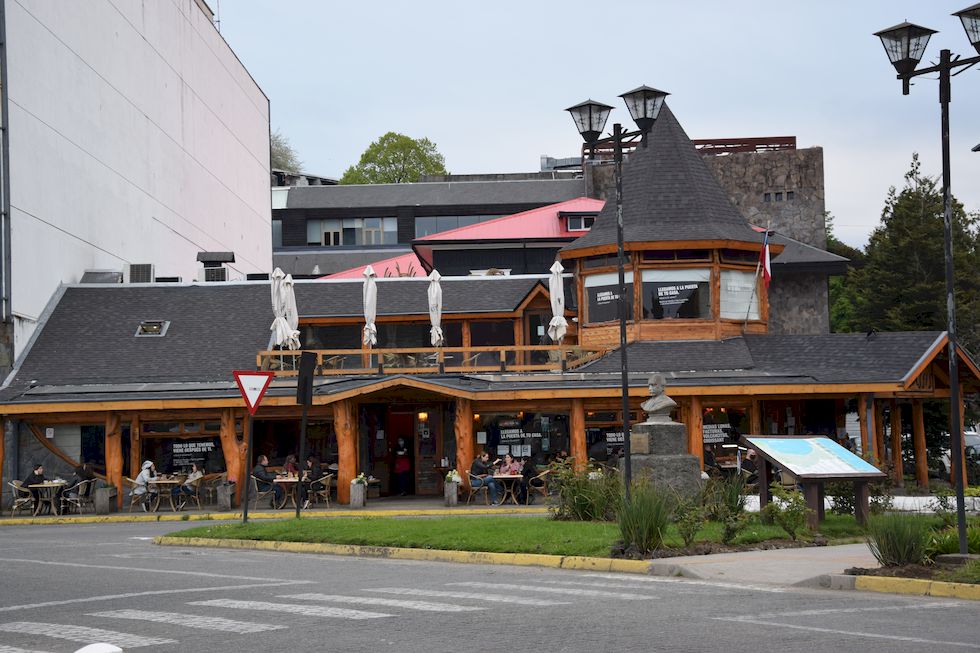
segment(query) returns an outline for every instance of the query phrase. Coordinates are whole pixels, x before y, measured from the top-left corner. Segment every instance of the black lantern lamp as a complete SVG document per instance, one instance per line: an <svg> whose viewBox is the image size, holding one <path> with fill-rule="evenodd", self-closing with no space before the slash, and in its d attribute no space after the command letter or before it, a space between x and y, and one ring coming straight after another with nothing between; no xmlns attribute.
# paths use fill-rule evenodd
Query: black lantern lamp
<svg viewBox="0 0 980 653"><path fill-rule="evenodd" d="M633 90L620 95L623 99L629 111L639 130L645 134L651 129L660 112L666 97L670 93L646 86L641 86Z"/></svg>
<svg viewBox="0 0 980 653"><path fill-rule="evenodd" d="M952 14L960 18L969 41L980 54L980 3Z"/></svg>
<svg viewBox="0 0 980 653"><path fill-rule="evenodd" d="M890 61L900 75L906 75L913 72L921 59L931 36L938 32L934 30L906 22L875 33L880 39Z"/></svg>
<svg viewBox="0 0 980 653"><path fill-rule="evenodd" d="M592 145L598 140L604 129L609 114L613 107L590 99L566 109L571 115L578 131L588 145Z"/></svg>

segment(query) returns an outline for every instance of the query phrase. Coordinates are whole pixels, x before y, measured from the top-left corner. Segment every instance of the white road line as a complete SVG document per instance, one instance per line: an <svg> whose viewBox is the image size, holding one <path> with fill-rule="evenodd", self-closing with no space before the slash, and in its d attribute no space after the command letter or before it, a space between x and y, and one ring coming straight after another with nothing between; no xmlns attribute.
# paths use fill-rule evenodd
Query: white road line
<svg viewBox="0 0 980 653"><path fill-rule="evenodd" d="M632 585L617 583L597 581L572 581L550 580L540 580L541 583L552 585L566 585L592 587L614 588L642 590L653 590L658 588L648 585L636 584Z"/></svg>
<svg viewBox="0 0 980 653"><path fill-rule="evenodd" d="M175 613L126 609L91 613L86 616L119 619L125 619L177 625L183 627L242 634L248 634L283 629L283 626L251 622L236 621L219 617L212 617Z"/></svg>
<svg viewBox="0 0 980 653"><path fill-rule="evenodd" d="M966 605L962 602L952 601L943 603L911 603L900 605L836 608L803 610L799 611L766 613L734 618L738 619L768 619L784 617L811 616L840 613L886 611L901 610L941 609Z"/></svg>
<svg viewBox="0 0 980 653"><path fill-rule="evenodd" d="M959 642L935 640L904 636L887 635L857 631L851 631L780 623L761 620L738 618L716 618L716 620L791 629L840 635L916 643L934 645L952 646L980 650L980 642Z"/></svg>
<svg viewBox="0 0 980 653"><path fill-rule="evenodd" d="M15 647L10 646L0 645L0 653L46 653L46 652L30 649L23 649Z"/></svg>
<svg viewBox="0 0 980 653"><path fill-rule="evenodd" d="M497 603L506 603L535 606L548 606L569 605L569 602L548 600L531 597L519 597L511 595L506 595L436 590L427 590L412 588L396 588L373 588L366 591L399 595L440 597L445 598L468 599L479 601Z"/></svg>
<svg viewBox="0 0 980 653"><path fill-rule="evenodd" d="M327 607L323 606L299 604L288 604L259 601L250 601L227 599L215 599L188 603L188 605L226 608L244 610L257 610L271 612L281 612L306 616L343 618L357 620L390 617L395 616L389 614Z"/></svg>
<svg viewBox="0 0 980 653"><path fill-rule="evenodd" d="M177 644L176 640L160 638L146 637L113 631L72 625L35 622L11 622L0 625L0 631L33 635L39 635L87 644L102 642L109 643L124 649L136 648L146 646L169 644Z"/></svg>
<svg viewBox="0 0 980 653"><path fill-rule="evenodd" d="M591 573L576 576L580 578L597 578L610 579L631 582L654 583L671 583L698 586L704 586L731 589L739 589L771 593L785 593L786 588L729 582L691 579L675 577L664 577L634 576L624 579L622 575L613 574Z"/></svg>
<svg viewBox="0 0 980 653"><path fill-rule="evenodd" d="M286 582L271 582L225 586L207 587L200 587L181 589L155 590L140 592L125 593L70 599L31 604L26 604L0 607L0 612L5 612L34 609L55 606L133 598L145 596L192 593L214 591L222 591L257 588L266 588L288 586L311 583L314 581L288 581Z"/></svg>
<svg viewBox="0 0 980 653"><path fill-rule="evenodd" d="M264 581L269 579L260 577L221 574L204 572L176 570L168 570L139 567L124 567L112 565L98 565L79 563L60 562L30 559L8 558L0 558L0 563L36 564L45 565L109 570L114 571L126 571L137 572L141 575L150 573L194 576L198 578L218 578L232 580ZM294 581L298 582L310 582L308 581Z"/></svg>
<svg viewBox="0 0 980 653"><path fill-rule="evenodd" d="M422 611L446 613L451 612L458 612L479 611L486 608L465 606L455 604L407 600L390 599L374 597L363 597L336 595L330 595L315 593L306 593L308 594L281 595L276 598L281 598L305 601L313 601L332 602L362 605L376 605L398 607Z"/></svg>
<svg viewBox="0 0 980 653"><path fill-rule="evenodd" d="M596 590L549 587L542 587L538 585L530 585L495 583L478 582L462 582L450 583L446 585L503 590L509 590L527 592L538 592L598 598L614 598L624 600L650 600L658 597L654 596Z"/></svg>

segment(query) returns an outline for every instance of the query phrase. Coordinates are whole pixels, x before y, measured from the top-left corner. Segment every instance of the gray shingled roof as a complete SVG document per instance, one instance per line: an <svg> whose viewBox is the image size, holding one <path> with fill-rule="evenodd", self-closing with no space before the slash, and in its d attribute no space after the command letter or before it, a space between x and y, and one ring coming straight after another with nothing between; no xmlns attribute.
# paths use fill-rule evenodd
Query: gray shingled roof
<svg viewBox="0 0 980 653"><path fill-rule="evenodd" d="M763 237L750 227L722 189L669 108L665 104L648 137L648 148L638 147L623 165L623 205L624 237L626 242L657 241L726 240L760 243ZM608 201L600 213L590 232L563 248L564 252L617 243L615 201Z"/></svg>
<svg viewBox="0 0 980 653"><path fill-rule="evenodd" d="M832 274L842 274L846 271L848 259L783 235L773 231L770 241L775 244L785 245L783 251L772 259L773 266L791 267L795 270L822 270Z"/></svg>
<svg viewBox="0 0 980 653"><path fill-rule="evenodd" d="M452 206L494 204L553 204L585 195L584 179L550 179L543 180L468 181L464 182L428 182L412 183L290 187L287 199L287 209L396 207L403 206Z"/></svg>
<svg viewBox="0 0 980 653"><path fill-rule="evenodd" d="M295 275L312 275L314 267L318 267L318 274L324 276L366 265L411 252L411 248L406 245L397 247L357 248L349 250L341 248L327 248L287 247L273 250L273 266L282 268L284 272ZM421 269L416 273L423 273Z"/></svg>

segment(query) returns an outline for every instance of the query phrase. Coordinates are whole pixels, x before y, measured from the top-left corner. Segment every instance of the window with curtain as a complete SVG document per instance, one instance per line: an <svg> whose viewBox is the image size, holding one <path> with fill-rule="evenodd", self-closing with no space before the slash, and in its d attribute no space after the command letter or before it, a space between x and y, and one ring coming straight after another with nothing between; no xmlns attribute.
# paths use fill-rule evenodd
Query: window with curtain
<svg viewBox="0 0 980 653"><path fill-rule="evenodd" d="M710 289L711 269L703 269L681 269L647 270L642 271L642 307L644 319L711 319L711 304Z"/></svg>
<svg viewBox="0 0 980 653"><path fill-rule="evenodd" d="M587 276L584 283L587 308L587 321L591 324L618 320L620 298L619 294L618 271ZM633 319L632 293L633 289L633 272L625 273L627 319Z"/></svg>
<svg viewBox="0 0 980 653"><path fill-rule="evenodd" d="M721 319L743 319L760 320L759 297L756 288L756 277L755 272L721 269L720 308Z"/></svg>

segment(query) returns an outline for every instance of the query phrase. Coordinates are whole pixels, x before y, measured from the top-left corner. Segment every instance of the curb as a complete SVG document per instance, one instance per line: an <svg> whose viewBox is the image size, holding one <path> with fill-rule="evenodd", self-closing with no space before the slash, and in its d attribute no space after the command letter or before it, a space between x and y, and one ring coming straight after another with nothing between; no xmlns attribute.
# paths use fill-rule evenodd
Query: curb
<svg viewBox="0 0 980 653"><path fill-rule="evenodd" d="M467 564L480 564L530 566L564 569L682 577L693 579L701 579L699 575L682 566L653 561L537 554L478 552L319 543L173 537L169 536L158 536L153 539L155 544L165 546L184 546L239 549L311 554L319 554Z"/></svg>
<svg viewBox="0 0 980 653"><path fill-rule="evenodd" d="M822 575L796 585L835 590L853 590L897 594L953 598L980 601L980 585L976 584L876 576Z"/></svg>
<svg viewBox="0 0 980 653"><path fill-rule="evenodd" d="M0 520L0 526L47 525L116 523L211 521L239 520L243 517L241 511L214 513L178 513L128 514L27 518L13 518ZM400 509L384 510L304 511L301 516L311 518L382 517L476 516L495 515L548 515L548 508L496 508L492 509L472 508L465 508L456 510L428 509L404 510ZM249 512L249 519L288 519L294 517L295 512Z"/></svg>

